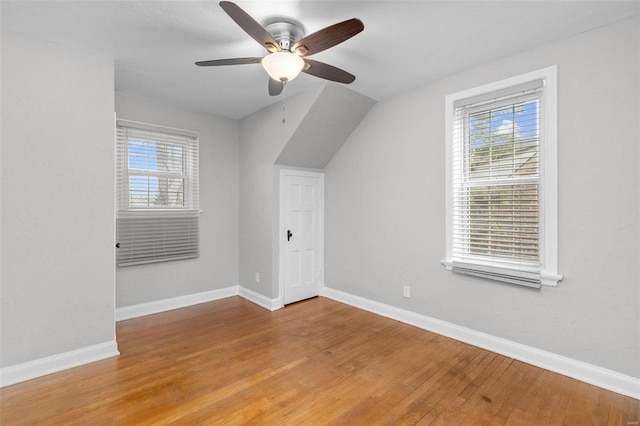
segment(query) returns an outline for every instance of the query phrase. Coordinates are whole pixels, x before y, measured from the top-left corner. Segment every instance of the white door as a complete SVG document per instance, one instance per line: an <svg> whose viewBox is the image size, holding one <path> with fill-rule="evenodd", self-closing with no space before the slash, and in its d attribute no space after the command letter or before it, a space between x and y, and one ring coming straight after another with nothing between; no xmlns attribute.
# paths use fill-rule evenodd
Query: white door
<svg viewBox="0 0 640 426"><path fill-rule="evenodd" d="M322 277L322 264L323 228L322 224L323 206L322 192L323 182L323 175L319 173L288 171L282 170L281 175L281 192L283 212L283 222L280 227L282 232L281 239L281 252L284 256L283 273L284 289L284 305L319 295Z"/></svg>

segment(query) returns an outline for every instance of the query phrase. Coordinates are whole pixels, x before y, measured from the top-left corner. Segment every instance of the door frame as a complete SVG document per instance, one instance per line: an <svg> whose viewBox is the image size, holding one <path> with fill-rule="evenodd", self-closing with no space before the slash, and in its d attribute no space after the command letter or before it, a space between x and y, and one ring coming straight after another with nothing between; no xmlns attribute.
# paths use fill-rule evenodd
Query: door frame
<svg viewBox="0 0 640 426"><path fill-rule="evenodd" d="M319 216L319 239L319 264L321 273L319 279L319 287L318 294L324 286L324 275L325 277L324 265L324 173L289 169L281 169L279 179L279 228L278 232L279 258L279 307L285 307L285 214L285 207L286 203L285 196L285 176L312 177L319 178L320 187Z"/></svg>

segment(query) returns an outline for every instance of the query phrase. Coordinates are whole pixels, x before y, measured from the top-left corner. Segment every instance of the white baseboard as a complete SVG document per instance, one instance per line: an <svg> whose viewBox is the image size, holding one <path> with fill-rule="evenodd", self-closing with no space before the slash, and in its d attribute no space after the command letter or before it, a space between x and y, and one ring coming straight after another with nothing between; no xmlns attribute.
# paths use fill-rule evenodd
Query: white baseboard
<svg viewBox="0 0 640 426"><path fill-rule="evenodd" d="M0 369L0 387L7 386L107 358L119 355L116 341L105 343L84 348ZM194 305L234 296L240 295L244 298L264 308L272 311L282 307L279 299L271 299L250 290L237 286L232 286L226 288L209 291L168 299L124 307L116 309L115 316L116 321L120 321Z"/></svg>
<svg viewBox="0 0 640 426"><path fill-rule="evenodd" d="M283 307L282 303L280 298L271 299L263 295L243 287L239 287L239 295L245 299L254 303L268 310L273 311L277 310Z"/></svg>
<svg viewBox="0 0 640 426"><path fill-rule="evenodd" d="M238 285L224 288L162 300L135 305L117 308L115 314L116 321L121 321L162 312L208 302L238 295Z"/></svg>
<svg viewBox="0 0 640 426"><path fill-rule="evenodd" d="M53 373L119 355L116 340L113 341L87 347L12 366L6 367L0 369L0 387L8 386Z"/></svg>
<svg viewBox="0 0 640 426"><path fill-rule="evenodd" d="M611 391L635 398L640 400L640 379L532 347L423 315L326 287L323 287L320 292L322 296L405 323L482 348L494 352L582 381Z"/></svg>

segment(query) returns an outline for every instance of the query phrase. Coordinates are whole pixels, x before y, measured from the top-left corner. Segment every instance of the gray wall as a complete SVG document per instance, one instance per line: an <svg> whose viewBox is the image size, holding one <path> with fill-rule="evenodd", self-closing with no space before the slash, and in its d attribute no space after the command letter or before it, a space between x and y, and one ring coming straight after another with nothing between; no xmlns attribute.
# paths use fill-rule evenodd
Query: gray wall
<svg viewBox="0 0 640 426"><path fill-rule="evenodd" d="M1 365L5 367L114 340L114 155L113 148L114 70L113 61L3 31L2 35L1 202Z"/></svg>
<svg viewBox="0 0 640 426"><path fill-rule="evenodd" d="M241 159L240 188L241 204L240 281L242 286L273 299L279 297L279 202L280 170L285 169L320 171L340 148L350 134L374 104L373 100L349 89L344 85L319 80L317 88L286 100L286 123L282 123L282 106L279 102L253 114L241 121ZM260 283L255 282L255 272L260 274Z"/></svg>
<svg viewBox="0 0 640 426"><path fill-rule="evenodd" d="M117 268L116 305L122 307L171 298L238 285L239 247L239 130L237 121L165 104L145 98L116 92L115 107L117 117L121 118L196 131L200 133L199 145L200 165L200 208L205 211L200 217L200 257L196 259Z"/></svg>
<svg viewBox="0 0 640 426"><path fill-rule="evenodd" d="M239 270L241 286L270 298L278 297L277 239L278 219L278 198L274 163L295 130L323 89L324 85L320 85L317 89L286 99L286 122L282 124L282 105L278 103L259 111L240 121L240 266ZM255 272L260 274L260 283L255 282Z"/></svg>
<svg viewBox="0 0 640 426"><path fill-rule="evenodd" d="M634 18L538 49L486 64L377 103L326 168L326 286L640 378L640 293L640 207L639 52L639 20ZM558 64L559 152L559 270L565 277L558 287L535 290L452 274L439 264L445 253L445 181L444 96L452 93L555 64ZM402 298L402 285L411 285L412 298Z"/></svg>

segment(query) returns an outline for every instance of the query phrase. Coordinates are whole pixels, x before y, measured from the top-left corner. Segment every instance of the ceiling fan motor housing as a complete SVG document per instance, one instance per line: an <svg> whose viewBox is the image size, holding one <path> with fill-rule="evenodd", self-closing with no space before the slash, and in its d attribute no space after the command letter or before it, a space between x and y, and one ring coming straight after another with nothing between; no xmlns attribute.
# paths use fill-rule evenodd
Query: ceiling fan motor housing
<svg viewBox="0 0 640 426"><path fill-rule="evenodd" d="M292 46L305 35L304 30L300 24L294 22L283 20L277 20L267 24L264 27L273 37L279 44L282 50L289 51Z"/></svg>

